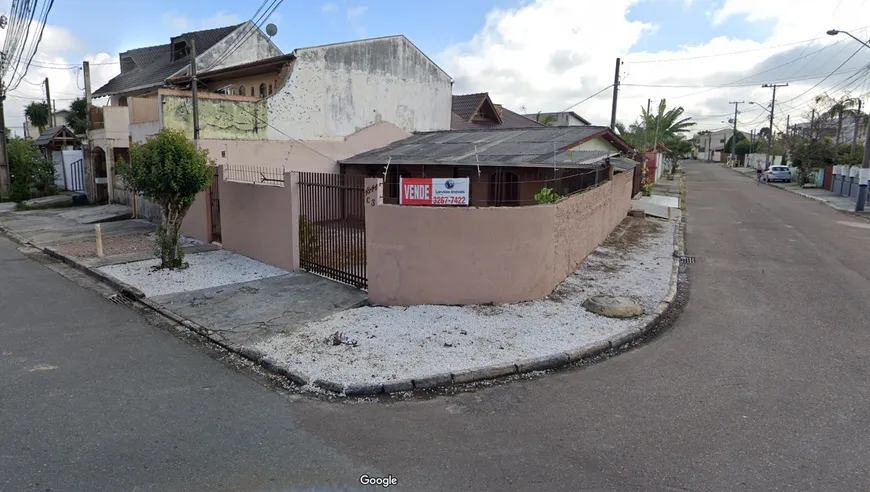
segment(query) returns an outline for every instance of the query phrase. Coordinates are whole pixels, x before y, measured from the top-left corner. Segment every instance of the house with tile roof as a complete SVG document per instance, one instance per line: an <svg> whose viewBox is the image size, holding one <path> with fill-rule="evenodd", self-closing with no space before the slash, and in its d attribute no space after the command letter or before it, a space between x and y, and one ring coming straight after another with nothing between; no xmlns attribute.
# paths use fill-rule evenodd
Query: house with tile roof
<svg viewBox="0 0 870 492"><path fill-rule="evenodd" d="M612 158L632 153L633 149L612 130L600 126L550 127L539 125L535 127L472 129L419 133L381 148L369 151L340 161L343 173L384 178L384 203L398 203L400 177L470 178L470 204L476 206L514 206L535 204L535 195L546 187L564 195L584 190L607 179ZM615 172L632 171L635 166L627 160L621 160L619 166L614 166Z"/></svg>
<svg viewBox="0 0 870 492"><path fill-rule="evenodd" d="M525 117L547 124L547 126L583 126L592 125L589 121L582 117L574 111L565 111L561 112L543 112L532 114L524 114Z"/></svg>
<svg viewBox="0 0 870 492"><path fill-rule="evenodd" d="M490 128L528 128L544 126L534 120L507 109L501 105L493 103L488 93L473 93L475 94L452 95L451 114L451 123L450 128L454 130L462 130Z"/></svg>

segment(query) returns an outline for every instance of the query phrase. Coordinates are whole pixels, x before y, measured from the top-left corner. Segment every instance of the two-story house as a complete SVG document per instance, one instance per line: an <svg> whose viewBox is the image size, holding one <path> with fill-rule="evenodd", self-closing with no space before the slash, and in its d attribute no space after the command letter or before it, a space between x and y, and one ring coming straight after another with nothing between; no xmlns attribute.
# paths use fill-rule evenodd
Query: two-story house
<svg viewBox="0 0 870 492"><path fill-rule="evenodd" d="M279 56L283 54L253 22L249 21L238 25L186 33L171 38L168 44L133 49L119 54L121 73L91 94L93 98L110 97L109 105L102 107L93 107L90 111L89 149L90 153L89 173L89 195L92 201L100 203L116 198L112 168L117 159L127 156L129 147L131 118L129 104L132 97L156 99L159 90L167 86L167 79L189 73L194 51L198 71L212 71L249 63L257 60ZM127 193L121 188L120 201L128 199Z"/></svg>

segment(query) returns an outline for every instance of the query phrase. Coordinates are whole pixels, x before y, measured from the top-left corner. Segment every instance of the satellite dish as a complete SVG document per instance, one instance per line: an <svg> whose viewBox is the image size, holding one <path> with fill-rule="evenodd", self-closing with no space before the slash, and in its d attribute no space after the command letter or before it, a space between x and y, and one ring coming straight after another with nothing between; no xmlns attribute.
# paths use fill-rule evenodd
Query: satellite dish
<svg viewBox="0 0 870 492"><path fill-rule="evenodd" d="M270 38L277 34L278 30L277 26L275 24L271 23L266 26L266 33Z"/></svg>

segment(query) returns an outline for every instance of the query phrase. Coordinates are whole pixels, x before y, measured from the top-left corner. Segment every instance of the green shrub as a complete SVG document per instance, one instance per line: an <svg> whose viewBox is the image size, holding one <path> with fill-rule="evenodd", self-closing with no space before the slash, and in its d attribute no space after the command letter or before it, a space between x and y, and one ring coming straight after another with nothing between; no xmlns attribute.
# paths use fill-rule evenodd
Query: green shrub
<svg viewBox="0 0 870 492"><path fill-rule="evenodd" d="M22 139L10 139L7 143L7 153L10 166L11 177L11 187L10 200L20 202L36 197L49 195L56 192L54 166L31 141Z"/></svg>
<svg viewBox="0 0 870 492"><path fill-rule="evenodd" d="M561 197L558 193L554 192L553 189L544 187L540 192L535 195L535 200L540 204L549 204L557 202Z"/></svg>

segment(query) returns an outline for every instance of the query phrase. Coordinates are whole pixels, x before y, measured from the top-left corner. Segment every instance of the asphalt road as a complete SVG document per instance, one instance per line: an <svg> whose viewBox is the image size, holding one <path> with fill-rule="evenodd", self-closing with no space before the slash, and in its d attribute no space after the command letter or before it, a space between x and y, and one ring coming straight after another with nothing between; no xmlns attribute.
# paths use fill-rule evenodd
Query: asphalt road
<svg viewBox="0 0 870 492"><path fill-rule="evenodd" d="M395 475L401 490L657 491L794 490L854 491L870 489L870 333L864 315L870 269L870 224L782 190L761 185L715 164L686 163L689 189L688 252L698 260L688 268L692 291L684 312L672 328L646 345L591 366L458 394L391 402L333 402L274 392L166 332L148 325L135 313L61 279L44 268L21 257L8 242L0 242L0 491L46 490L184 490L282 490L319 483L353 483L361 472Z"/></svg>

